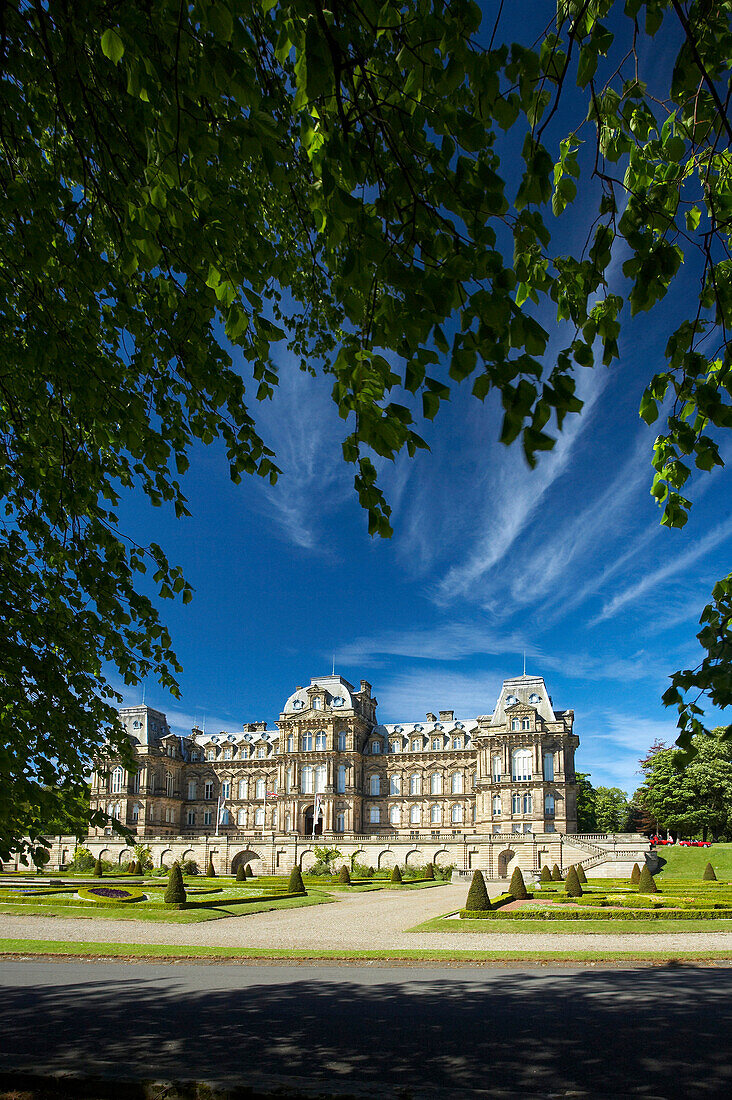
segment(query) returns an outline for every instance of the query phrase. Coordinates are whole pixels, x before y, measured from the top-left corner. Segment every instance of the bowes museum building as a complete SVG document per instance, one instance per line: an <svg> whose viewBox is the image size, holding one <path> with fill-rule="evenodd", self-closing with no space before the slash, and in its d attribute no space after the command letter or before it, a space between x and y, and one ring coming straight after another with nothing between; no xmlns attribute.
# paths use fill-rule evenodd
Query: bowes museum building
<svg viewBox="0 0 732 1100"><path fill-rule="evenodd" d="M475 718L456 717L452 709L426 713L421 719L380 725L371 685L363 679L357 689L338 674L314 678L289 696L273 730L264 722L247 723L241 730L210 733L196 727L184 738L171 733L164 714L143 704L119 712L135 751L139 768L129 772L113 761L106 761L93 776L91 807L105 809L151 847L156 866L180 858L195 859L203 871L210 857L219 873L235 871L240 863L251 863L255 872L284 872L298 862L305 869L314 862L313 845L338 846L344 859L375 866L451 864L464 871L479 868L494 878L509 874L515 865L536 871L544 864L581 862L601 874L623 873L617 862L638 859L637 843L615 853L613 868L602 870L609 858L607 839L577 836L574 711L555 709L542 677L527 675L505 680L492 712ZM94 831L87 842L94 854L123 863L130 858L130 848L108 828ZM63 865L71 856L61 837L51 857Z"/></svg>

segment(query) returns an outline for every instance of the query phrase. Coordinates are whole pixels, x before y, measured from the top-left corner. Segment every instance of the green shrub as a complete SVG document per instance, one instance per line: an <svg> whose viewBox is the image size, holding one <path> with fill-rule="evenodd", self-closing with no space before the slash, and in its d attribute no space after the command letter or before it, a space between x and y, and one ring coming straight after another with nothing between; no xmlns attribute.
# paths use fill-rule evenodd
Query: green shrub
<svg viewBox="0 0 732 1100"><path fill-rule="evenodd" d="M95 863L95 858L87 847L78 847L75 852L74 856L69 865L68 869L70 873L88 873L93 870Z"/></svg>
<svg viewBox="0 0 732 1100"><path fill-rule="evenodd" d="M465 906L465 911L487 911L491 909L491 904L489 899L483 874L480 870L476 870L473 876L466 901Z"/></svg>
<svg viewBox="0 0 732 1100"><path fill-rule="evenodd" d="M217 877L211 856L209 860L206 873L206 877L212 878Z"/></svg>
<svg viewBox="0 0 732 1100"><path fill-rule="evenodd" d="M567 875L565 885L567 895L572 898L577 898L583 895L582 887L579 880L575 866L571 866Z"/></svg>
<svg viewBox="0 0 732 1100"><path fill-rule="evenodd" d="M253 870L251 864L248 863L246 866L246 874L247 878L253 878L254 876Z"/></svg>
<svg viewBox="0 0 732 1100"><path fill-rule="evenodd" d="M711 862L707 862L702 878L707 881L717 881L717 877L713 868Z"/></svg>
<svg viewBox="0 0 732 1100"><path fill-rule="evenodd" d="M399 866L395 864L391 871L390 878L391 883L402 883L403 879Z"/></svg>
<svg viewBox="0 0 732 1100"><path fill-rule="evenodd" d="M544 864L541 869L540 878L540 883L548 883L552 881L552 876L551 871L547 864Z"/></svg>
<svg viewBox="0 0 732 1100"><path fill-rule="evenodd" d="M247 877L245 867L243 864L240 864L237 870L236 877L236 882L241 882L245 881Z"/></svg>
<svg viewBox="0 0 732 1100"><path fill-rule="evenodd" d="M181 870L184 875L195 876L199 874L199 868L197 863L194 859L191 858L180 861Z"/></svg>
<svg viewBox="0 0 732 1100"><path fill-rule="evenodd" d="M182 874L180 866L178 862L174 862L170 871L168 884L164 894L164 902L169 905L174 905L179 908L186 904L186 892L184 887Z"/></svg>
<svg viewBox="0 0 732 1100"><path fill-rule="evenodd" d="M587 884L587 878L584 869L580 863L576 865L577 876L579 880L580 884Z"/></svg>
<svg viewBox="0 0 732 1100"><path fill-rule="evenodd" d="M368 869L368 873L369 877L373 877L376 873L375 869L373 866L369 866Z"/></svg>
<svg viewBox="0 0 732 1100"><path fill-rule="evenodd" d="M290 873L287 891L291 894L306 894L304 883L302 878L302 874L299 866L295 865Z"/></svg>
<svg viewBox="0 0 732 1100"><path fill-rule="evenodd" d="M517 900L522 900L527 898L528 894L520 867L516 867L513 872L509 887L509 893Z"/></svg>
<svg viewBox="0 0 732 1100"><path fill-rule="evenodd" d="M434 866L431 862L426 865L424 872L424 876L425 880L430 880L430 881L435 879Z"/></svg>
<svg viewBox="0 0 732 1100"><path fill-rule="evenodd" d="M554 863L551 874L552 881L558 882L562 882L562 875L559 866L555 863Z"/></svg>
<svg viewBox="0 0 732 1100"><path fill-rule="evenodd" d="M640 866L635 862L631 874L630 879L630 883L637 886L641 876Z"/></svg>
<svg viewBox="0 0 732 1100"><path fill-rule="evenodd" d="M338 875L338 882L345 885L351 885L351 877L347 866L344 864L341 868Z"/></svg>
<svg viewBox="0 0 732 1100"><path fill-rule="evenodd" d="M655 882L647 864L644 865L641 871L638 883L638 893L658 893L658 888Z"/></svg>
<svg viewBox="0 0 732 1100"><path fill-rule="evenodd" d="M100 858L97 858L94 863L92 874L95 877L102 877L104 872L102 862Z"/></svg>

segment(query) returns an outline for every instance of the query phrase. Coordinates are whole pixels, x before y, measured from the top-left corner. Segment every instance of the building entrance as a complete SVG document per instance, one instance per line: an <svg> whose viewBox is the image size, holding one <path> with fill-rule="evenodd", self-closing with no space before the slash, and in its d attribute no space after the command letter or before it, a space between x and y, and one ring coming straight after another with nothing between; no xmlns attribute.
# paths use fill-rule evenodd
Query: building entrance
<svg viewBox="0 0 732 1100"><path fill-rule="evenodd" d="M322 818L316 825L314 835L313 830L314 806L309 806L304 813L304 836L320 836L322 833Z"/></svg>

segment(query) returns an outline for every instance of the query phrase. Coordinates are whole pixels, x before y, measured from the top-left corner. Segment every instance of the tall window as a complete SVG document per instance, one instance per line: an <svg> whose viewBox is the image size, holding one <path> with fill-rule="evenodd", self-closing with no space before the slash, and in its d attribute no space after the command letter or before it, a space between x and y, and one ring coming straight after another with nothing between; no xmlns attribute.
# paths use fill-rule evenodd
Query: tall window
<svg viewBox="0 0 732 1100"><path fill-rule="evenodd" d="M372 741L370 747L371 754L380 754L382 749L381 743L378 741Z"/></svg>
<svg viewBox="0 0 732 1100"><path fill-rule="evenodd" d="M529 730L530 728L530 719L525 717L522 721L521 726L522 730Z"/></svg>
<svg viewBox="0 0 732 1100"><path fill-rule="evenodd" d="M313 793L313 770L312 766L307 765L302 768L301 775L301 785L302 793L307 794Z"/></svg>
<svg viewBox="0 0 732 1100"><path fill-rule="evenodd" d="M456 805L452 807L451 814L451 822L454 824L463 823L463 809L462 805Z"/></svg>
<svg viewBox="0 0 732 1100"><path fill-rule="evenodd" d="M226 747L223 752L223 759L228 760L232 759L232 747Z"/></svg>
<svg viewBox="0 0 732 1100"><path fill-rule="evenodd" d="M512 813L516 815L520 814L521 810L521 796L518 794L512 794Z"/></svg>
<svg viewBox="0 0 732 1100"><path fill-rule="evenodd" d="M400 807L396 806L391 806L389 813L389 817L390 823L394 826L398 826L401 821L401 812Z"/></svg>
<svg viewBox="0 0 732 1100"><path fill-rule="evenodd" d="M395 740L389 743L389 751L392 753L398 753L400 750L400 743Z"/></svg>
<svg viewBox="0 0 732 1100"><path fill-rule="evenodd" d="M301 735L301 751L311 751L313 748L313 737L312 733L306 733Z"/></svg>
<svg viewBox="0 0 732 1100"><path fill-rule="evenodd" d="M173 777L170 773L166 773L165 780L165 787L167 797L172 797L173 793Z"/></svg>
<svg viewBox="0 0 732 1100"><path fill-rule="evenodd" d="M409 781L409 791L410 795L419 795L421 792L421 780L420 775L415 773L410 776Z"/></svg>
<svg viewBox="0 0 732 1100"><path fill-rule="evenodd" d="M436 804L431 806L430 811L430 824L440 824L442 818L441 807Z"/></svg>
<svg viewBox="0 0 732 1100"><path fill-rule="evenodd" d="M455 737L452 741L452 749L462 749L463 747L462 737Z"/></svg>
<svg viewBox="0 0 732 1100"><path fill-rule="evenodd" d="M502 769L501 766L501 759L500 755L494 755L492 758L492 776L493 782L497 782L501 780Z"/></svg>
<svg viewBox="0 0 732 1100"><path fill-rule="evenodd" d="M290 793L292 785L293 775L293 770L291 766L286 769L285 778L285 787L286 793Z"/></svg>
<svg viewBox="0 0 732 1100"><path fill-rule="evenodd" d="M421 820L421 810L419 805L412 805L410 809L410 824L419 824Z"/></svg>
<svg viewBox="0 0 732 1100"><path fill-rule="evenodd" d="M139 770L135 773L132 780L132 790L135 794L139 793L141 784L141 770L137 769Z"/></svg>
<svg viewBox="0 0 732 1100"><path fill-rule="evenodd" d="M286 748L288 752L294 752L294 735L291 734L287 736L286 744Z"/></svg>
<svg viewBox="0 0 732 1100"><path fill-rule="evenodd" d="M345 831L345 814L341 812L336 814L335 821L335 831L341 833Z"/></svg>
<svg viewBox="0 0 732 1100"><path fill-rule="evenodd" d="M322 793L325 791L326 779L326 769L325 765L318 765L315 769L314 779L315 781L315 793Z"/></svg>
<svg viewBox="0 0 732 1100"><path fill-rule="evenodd" d="M255 812L255 827L263 827L265 823L265 812L264 807L258 807Z"/></svg>
<svg viewBox="0 0 732 1100"><path fill-rule="evenodd" d="M291 815L288 811L285 816L285 822L284 829L285 827L285 832L289 833L291 830Z"/></svg>
<svg viewBox="0 0 732 1100"><path fill-rule="evenodd" d="M432 751L439 751L442 747L442 740L439 738L432 738Z"/></svg>
<svg viewBox="0 0 732 1100"><path fill-rule="evenodd" d="M442 777L440 773L435 772L430 775L430 793L434 795L442 793Z"/></svg>
<svg viewBox="0 0 732 1100"><path fill-rule="evenodd" d="M213 781L206 781L204 788L204 799L209 800L213 798Z"/></svg>
<svg viewBox="0 0 732 1100"><path fill-rule="evenodd" d="M231 790L231 782L228 780L224 780L221 785L221 796L223 800L227 800L230 798Z"/></svg>
<svg viewBox="0 0 732 1100"><path fill-rule="evenodd" d="M215 760L215 749L206 749L206 760L211 761Z"/></svg>
<svg viewBox="0 0 732 1100"><path fill-rule="evenodd" d="M389 782L389 793L393 796L401 794L401 777L398 775L391 775Z"/></svg>
<svg viewBox="0 0 732 1100"><path fill-rule="evenodd" d="M237 824L240 826L246 826L246 808L239 808L237 815Z"/></svg>
<svg viewBox="0 0 732 1100"><path fill-rule="evenodd" d="M380 795L380 779L378 775L371 775L369 779L369 791L370 795Z"/></svg>
<svg viewBox="0 0 732 1100"><path fill-rule="evenodd" d="M212 823L212 811L208 810L209 811L204 811L204 826L210 826Z"/></svg>
<svg viewBox="0 0 732 1100"><path fill-rule="evenodd" d="M141 807L139 804L135 803L133 806L132 817L133 823L137 823L140 817Z"/></svg>
<svg viewBox="0 0 732 1100"><path fill-rule="evenodd" d="M265 758L267 749L263 746L262 746L258 748L257 753L257 757L260 758Z"/></svg>
<svg viewBox="0 0 732 1100"><path fill-rule="evenodd" d="M121 793L123 789L124 773L123 768L118 766L114 768L111 778L111 792L116 794Z"/></svg>
<svg viewBox="0 0 732 1100"><path fill-rule="evenodd" d="M247 779L240 779L238 786L238 795L239 799L247 799Z"/></svg>
<svg viewBox="0 0 732 1100"><path fill-rule="evenodd" d="M338 732L338 751L346 751L346 732L347 731L343 730Z"/></svg>
<svg viewBox="0 0 732 1100"><path fill-rule="evenodd" d="M532 753L530 749L523 748L514 750L512 754L512 779L515 781L523 781L530 780L532 776Z"/></svg>
<svg viewBox="0 0 732 1100"><path fill-rule="evenodd" d="M499 816L502 812L502 804L501 799L499 795L494 795L492 801L492 810L493 816Z"/></svg>
<svg viewBox="0 0 732 1100"><path fill-rule="evenodd" d="M325 732L318 732L315 736L315 749L323 752L326 748L326 736Z"/></svg>
<svg viewBox="0 0 732 1100"><path fill-rule="evenodd" d="M312 704L313 709L323 709L323 701L322 697L317 696L313 698Z"/></svg>
<svg viewBox="0 0 732 1100"><path fill-rule="evenodd" d="M264 778L259 778L256 780L255 795L255 799L262 799L265 797L266 789L266 784Z"/></svg>
<svg viewBox="0 0 732 1100"><path fill-rule="evenodd" d="M194 810L189 810L187 813L187 825L191 826L195 825L196 818L196 814Z"/></svg>
<svg viewBox="0 0 732 1100"><path fill-rule="evenodd" d="M422 743L421 739L413 739L411 742L411 747L412 751L421 751Z"/></svg>
<svg viewBox="0 0 732 1100"><path fill-rule="evenodd" d="M545 781L554 781L554 753L550 752L545 752L543 755L543 772Z"/></svg>
<svg viewBox="0 0 732 1100"><path fill-rule="evenodd" d="M522 808L524 814L531 814L533 811L533 799L531 793L523 795Z"/></svg>
<svg viewBox="0 0 732 1100"><path fill-rule="evenodd" d="M230 812L227 808L223 808L221 812L221 824L227 826L231 823L230 816Z"/></svg>
<svg viewBox="0 0 732 1100"><path fill-rule="evenodd" d="M555 800L553 794L547 794L545 797L545 815L548 817L553 817L555 813Z"/></svg>
<svg viewBox="0 0 732 1100"><path fill-rule="evenodd" d="M196 795L197 785L195 780L189 780L187 786L187 794L188 800L196 800Z"/></svg>
<svg viewBox="0 0 732 1100"><path fill-rule="evenodd" d="M463 794L463 775L460 771L452 774L451 779L451 793L456 794Z"/></svg>
<svg viewBox="0 0 732 1100"><path fill-rule="evenodd" d="M380 823L380 811L379 807L371 807L369 811L369 820L371 824L376 824Z"/></svg>
<svg viewBox="0 0 732 1100"><path fill-rule="evenodd" d="M339 765L337 772L337 793L345 793L346 785L346 765Z"/></svg>

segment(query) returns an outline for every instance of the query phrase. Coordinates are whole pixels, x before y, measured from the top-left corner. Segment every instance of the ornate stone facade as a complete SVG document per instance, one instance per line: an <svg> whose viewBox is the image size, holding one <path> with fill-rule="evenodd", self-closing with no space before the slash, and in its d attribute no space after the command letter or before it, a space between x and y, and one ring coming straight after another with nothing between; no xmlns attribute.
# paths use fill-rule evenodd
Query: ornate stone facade
<svg viewBox="0 0 732 1100"><path fill-rule="evenodd" d="M308 837L322 833L334 839L406 838L450 836L468 841L470 836L531 835L534 839L576 832L576 796L574 754L580 740L573 732L574 711L554 709L542 677L526 675L505 680L492 713L472 719L456 719L452 710L427 713L423 720L382 725L376 719L377 702L367 680L357 689L338 675L316 678L290 695L273 730L265 722L249 723L237 732L206 733L197 727L186 738L172 734L164 714L144 705L122 709L119 714L135 747L139 770L128 773L112 760L94 773L91 805L108 810L141 838L219 838L229 844L249 839Z"/></svg>

